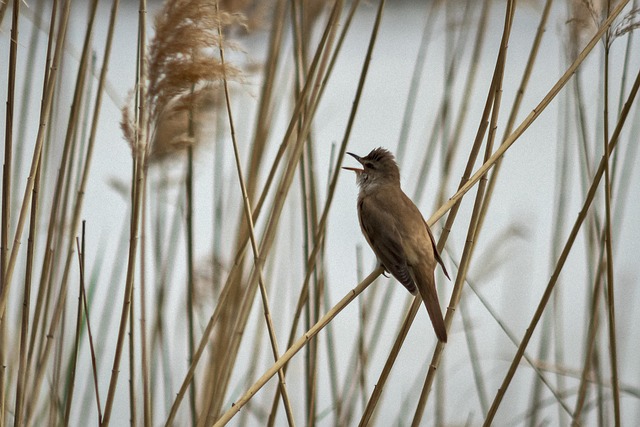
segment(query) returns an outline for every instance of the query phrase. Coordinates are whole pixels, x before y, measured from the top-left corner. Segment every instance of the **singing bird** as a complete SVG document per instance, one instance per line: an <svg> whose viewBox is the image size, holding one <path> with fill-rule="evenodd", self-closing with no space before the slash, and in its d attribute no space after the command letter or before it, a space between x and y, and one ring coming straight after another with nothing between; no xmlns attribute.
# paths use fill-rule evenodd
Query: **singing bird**
<svg viewBox="0 0 640 427"><path fill-rule="evenodd" d="M437 262L441 265L445 275L450 278L437 250L434 238L426 222L418 209L401 188L399 169L392 153L381 147L373 150L364 158L352 153L347 153L358 161L363 168L342 167L355 172L359 191L357 207L361 230L385 271L389 272L413 295L420 294L432 323L437 337L442 343L448 340L436 290L434 272Z"/></svg>

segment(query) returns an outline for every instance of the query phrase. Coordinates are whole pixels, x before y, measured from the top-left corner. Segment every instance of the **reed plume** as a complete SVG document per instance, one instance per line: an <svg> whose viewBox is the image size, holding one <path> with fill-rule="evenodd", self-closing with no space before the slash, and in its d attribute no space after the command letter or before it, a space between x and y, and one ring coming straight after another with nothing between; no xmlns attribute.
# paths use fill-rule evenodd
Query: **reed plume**
<svg viewBox="0 0 640 427"><path fill-rule="evenodd" d="M156 17L154 25L155 34L150 43L146 60L148 67L146 102L148 106L147 133L150 137L148 160L152 162L163 159L194 144L203 113L216 104L216 88L225 73L228 79L238 78L241 74L237 68L227 63L223 65L217 55L217 47L222 41L216 29L244 25L244 19L241 14L216 11L215 3L204 0L180 0L167 2ZM125 138L132 148L136 150L135 125L131 108L128 104L123 109L122 127ZM225 47L236 47L233 43L225 42ZM195 127L190 129L190 122Z"/></svg>

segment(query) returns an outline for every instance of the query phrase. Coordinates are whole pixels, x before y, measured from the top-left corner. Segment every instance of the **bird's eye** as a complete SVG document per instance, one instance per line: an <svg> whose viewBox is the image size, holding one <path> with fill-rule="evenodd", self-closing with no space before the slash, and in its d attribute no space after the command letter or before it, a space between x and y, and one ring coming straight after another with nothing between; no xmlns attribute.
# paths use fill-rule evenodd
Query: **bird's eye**
<svg viewBox="0 0 640 427"><path fill-rule="evenodd" d="M370 162L366 162L364 166L367 168L371 169L375 169L375 167L374 163Z"/></svg>

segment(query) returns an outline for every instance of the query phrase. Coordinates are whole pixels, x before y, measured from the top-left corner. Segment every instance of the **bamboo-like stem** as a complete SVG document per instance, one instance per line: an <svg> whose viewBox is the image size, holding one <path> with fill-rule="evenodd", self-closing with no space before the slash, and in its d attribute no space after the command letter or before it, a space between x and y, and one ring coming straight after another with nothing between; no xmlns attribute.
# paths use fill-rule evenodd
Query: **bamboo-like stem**
<svg viewBox="0 0 640 427"><path fill-rule="evenodd" d="M63 309L63 303L66 298L67 280L72 259L73 249L73 237L78 227L82 210L82 205L87 183L96 135L103 91L105 85L112 40L115 26L115 18L117 11L119 0L114 0L110 20L103 63L98 86L88 145L84 167L77 194L71 224L69 231L70 236L68 252L62 282L61 289L57 304L55 313L50 326L49 335L52 336L57 325L61 310ZM44 372L40 369L35 381L34 396L37 395ZM49 339L42 353L40 360L40 367L44 361L48 357ZM88 34L91 34L97 2L94 2L92 17L87 30ZM90 38L88 35L85 39L85 50L87 53L83 57L88 56L88 47ZM42 271L49 271L46 267Z"/></svg>
<svg viewBox="0 0 640 427"><path fill-rule="evenodd" d="M43 94L41 103L40 120L29 175L22 200L22 204L18 218L14 235L14 242L5 272L4 271L3 287L0 293L0 318L4 317L5 310L11 285L13 273L17 259L19 249L30 202L30 197L33 189L35 177L39 163L49 117L51 110L53 99L54 90L57 82L58 68L60 66L70 10L70 0L66 0L63 6L61 20L58 29L58 35L52 62L51 68L45 76Z"/></svg>
<svg viewBox="0 0 640 427"><path fill-rule="evenodd" d="M9 246L11 202L11 187L13 148L13 130L15 99L15 91L17 60L17 50L19 39L19 28L20 0L14 0L13 7L9 55L9 66L5 122L5 136L3 170L2 194L0 244L0 281L0 293L4 293L5 283L5 276ZM7 364L6 357L6 329L7 319L0 313L0 426L4 427L6 398L6 368Z"/></svg>
<svg viewBox="0 0 640 427"><path fill-rule="evenodd" d="M621 426L620 401L618 370L617 343L615 325L614 271L614 262L612 250L611 211L610 155L609 146L608 142L609 136L609 121L608 117L609 111L608 107L609 99L609 55L611 39L611 31L607 31L605 39L604 66L604 107L603 111L604 127L603 141L605 188L605 224L604 237L606 253L607 279L607 294L609 344L613 401L614 411L614 422L617 427ZM610 6L610 2L608 2L608 9Z"/></svg>
<svg viewBox="0 0 640 427"><path fill-rule="evenodd" d="M318 254L322 246L328 215L340 172L340 168L336 168L330 182L329 186L327 199L317 227L316 235L313 240L314 246L307 261L306 268L306 273L300 296L298 302L290 337L294 334L297 327L297 321L301 309L308 296L308 292L309 282L315 269ZM340 149L336 163L339 165L342 163L353 124L366 78L379 27L381 20L385 2L382 0L379 5L370 38L368 48L356 92L355 98ZM355 11L356 4L352 4L352 12Z"/></svg>
<svg viewBox="0 0 640 427"><path fill-rule="evenodd" d="M4 16L8 7L9 2L7 1L3 1L5 2L0 3L0 24L2 23Z"/></svg>
<svg viewBox="0 0 640 427"><path fill-rule="evenodd" d="M418 172L414 200L419 206L425 194L425 188L431 164L435 160L438 147L441 147L442 166L441 175L443 180L440 186L440 193L436 199L438 204L443 199L451 164L456 148L460 143L459 133L464 126L468 105L471 101L467 96L462 104L460 114L455 123L454 137L450 137L451 93L455 86L455 79L470 33L461 34L456 41L449 41L454 47L446 48L447 54L445 59L446 67L444 73L444 81L445 91L434 116L438 118L434 122ZM478 61L469 71L465 90L472 90L479 61L480 48L483 36L477 38L472 56ZM463 13L461 28L469 27L472 9L468 2ZM484 34L489 7L485 6L478 24L478 33ZM450 7L445 7L445 13L449 28L454 26L451 16ZM454 52L450 57L448 52ZM453 31L447 31L448 35ZM447 37L448 41L453 37ZM436 423L441 422L437 418Z"/></svg>
<svg viewBox="0 0 640 427"><path fill-rule="evenodd" d="M37 234L37 218L39 203L39 195L41 172L40 166L38 167L33 188L28 241L23 304L22 310L19 364L16 388L16 404L14 414L14 421L16 426L22 425L24 408L25 390L28 378L27 373L28 338L29 324L29 315L31 303L31 293L35 245Z"/></svg>
<svg viewBox="0 0 640 427"><path fill-rule="evenodd" d="M81 59L77 74L76 84L64 142L64 146L56 180L54 199L50 213L49 236L53 236L56 227L62 236L65 228L57 223L60 205L66 206L65 202L70 194L71 167L69 165L75 151L75 142L85 86L91 51L91 43L97 9L97 0L91 3L89 18L85 34ZM68 240L68 252L65 267L53 313L49 325L42 328L47 328L47 334L44 338L44 348L39 356L31 391L31 404L35 403L39 394L41 385L44 378L46 364L53 344L56 329L61 319L64 315L64 304L66 300L68 277L73 260L74 244L73 235ZM34 412L30 406L27 412L29 422ZM63 239L59 238L58 243L60 249L59 253L62 253ZM47 291L50 295L54 291L50 281ZM64 218L64 214L60 214L60 218ZM66 225L66 221L62 221L63 225ZM65 181L67 186L65 191Z"/></svg>
<svg viewBox="0 0 640 427"><path fill-rule="evenodd" d="M140 215L144 201L142 198L146 172L147 124L146 85L147 68L146 59L146 0L139 0L139 34L138 57L139 64L138 91L138 122L136 128L136 144L133 150L134 162L134 174L133 178L130 238L126 280L120 323L112 371L102 423L105 427L109 425L117 384L120 362L128 320L129 311L128 307L131 302L133 284L135 272Z"/></svg>
<svg viewBox="0 0 640 427"><path fill-rule="evenodd" d="M324 92L328 80L332 73L338 54L340 51L356 10L359 5L359 0L355 0L352 4L344 23L334 51L321 84L319 92L316 99L315 105L317 105ZM308 298L308 286L303 285L299 295L298 300L290 329L288 341L290 347L295 339L302 310ZM275 421L275 417L277 410L278 390L276 390L272 405L272 410L269 417L268 425L272 426ZM315 106L307 112L307 120L311 120L315 111ZM264 200L264 192L259 203ZM327 191L330 191L330 182L329 187ZM285 373L287 367L285 364ZM334 7L337 7L337 2ZM332 147L332 154L334 149Z"/></svg>
<svg viewBox="0 0 640 427"><path fill-rule="evenodd" d="M510 367L495 397L489 412L485 420L484 425L489 426L492 422L525 350L538 323L545 307L550 297L557 280L589 209L604 172L605 164L604 156L600 163L586 197L584 204L565 244L552 275L529 326L528 327ZM610 150L615 149L621 131L640 86L640 71L637 76L632 89L622 110L615 129L608 144ZM608 18L609 25L611 22Z"/></svg>
<svg viewBox="0 0 640 427"><path fill-rule="evenodd" d="M298 352L315 336L338 314L372 283L383 271L380 266L373 271L325 314L322 318L300 337L255 383L251 386L243 396L234 403L231 408L224 413L222 417L217 420L213 427L220 427L226 425L240 410L277 372L285 364Z"/></svg>
<svg viewBox="0 0 640 427"><path fill-rule="evenodd" d="M0 293L4 287L4 275L6 268L7 255L8 253L10 216L11 208L11 187L13 148L13 130L15 99L16 69L17 67L17 50L19 39L19 19L21 0L14 0L12 10L12 20L9 55L9 65L5 123L5 136L3 170L2 195L1 223L0 252L0 264L3 276L0 280ZM0 414L4 420L4 374L0 380ZM2 346L0 357L5 365L4 360L4 353L5 347Z"/></svg>
<svg viewBox="0 0 640 427"><path fill-rule="evenodd" d="M35 341L39 323L39 319L42 309L45 290L43 283L48 273L48 265L50 265L50 251L46 249L43 264L43 270L41 274L41 281L36 302L36 306L34 311L31 334L29 342L27 359L25 377L25 388L29 381L32 363L35 352ZM45 63L46 63L43 87L43 92L48 84L47 82L50 76L49 65L53 63L52 57L54 56L53 48L55 29L58 7L58 1L54 0L50 19L47 51ZM43 165L40 157L36 171L36 177L38 177L43 173L40 169ZM50 120L49 116L51 112L51 108L49 108L48 117L41 118L41 122ZM34 189L36 184L40 186L42 183L36 179L34 183ZM44 156L41 149L39 156ZM49 248L50 240L48 240L47 248ZM43 188L38 188L39 193Z"/></svg>

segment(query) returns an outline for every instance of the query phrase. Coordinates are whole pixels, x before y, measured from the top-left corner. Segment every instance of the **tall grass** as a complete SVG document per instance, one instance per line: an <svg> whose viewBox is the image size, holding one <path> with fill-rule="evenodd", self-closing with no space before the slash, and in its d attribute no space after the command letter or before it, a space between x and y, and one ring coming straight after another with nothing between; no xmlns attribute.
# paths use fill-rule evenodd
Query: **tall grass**
<svg viewBox="0 0 640 427"><path fill-rule="evenodd" d="M182 0L158 4L109 2L35 1L31 10L18 0L0 3L2 71L6 84L0 252L0 425L9 425L245 425L450 425L629 424L640 414L634 305L639 274L637 262L637 184L640 63L634 47L640 15L636 2L572 2L568 7L552 2L370 2ZM346 150L364 153L381 144L396 152L406 187L432 226L453 279L437 278L450 338L446 346L432 337L418 299L411 300L374 262L357 229L354 183L341 170ZM535 193L524 189L523 180L535 182ZM136 23L121 10L138 11ZM46 37L46 49L38 48L38 39ZM125 103L115 102L114 89Z"/></svg>

